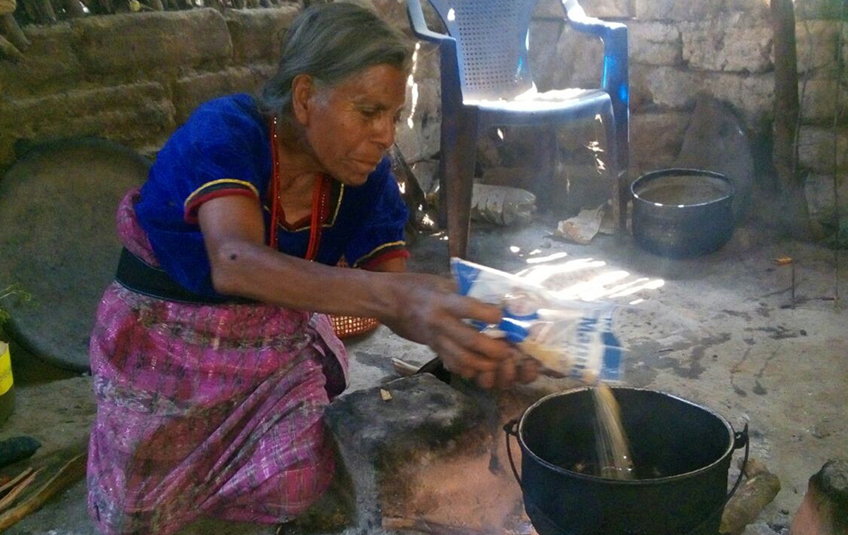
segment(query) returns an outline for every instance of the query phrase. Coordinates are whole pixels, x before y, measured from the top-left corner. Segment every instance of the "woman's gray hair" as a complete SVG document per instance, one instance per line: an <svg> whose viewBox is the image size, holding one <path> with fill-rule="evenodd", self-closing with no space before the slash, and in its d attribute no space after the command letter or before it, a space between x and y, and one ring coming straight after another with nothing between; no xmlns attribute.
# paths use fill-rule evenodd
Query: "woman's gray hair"
<svg viewBox="0 0 848 535"><path fill-rule="evenodd" d="M259 101L262 112L269 115L277 115L283 122L290 122L292 113L292 83L295 77L302 74L310 75L319 86L333 87L350 76L373 66L387 64L403 70L408 70L411 53L410 43L401 32L393 28L368 9L347 3L314 4L299 15L285 34L282 45L282 54L276 74L264 85Z"/></svg>

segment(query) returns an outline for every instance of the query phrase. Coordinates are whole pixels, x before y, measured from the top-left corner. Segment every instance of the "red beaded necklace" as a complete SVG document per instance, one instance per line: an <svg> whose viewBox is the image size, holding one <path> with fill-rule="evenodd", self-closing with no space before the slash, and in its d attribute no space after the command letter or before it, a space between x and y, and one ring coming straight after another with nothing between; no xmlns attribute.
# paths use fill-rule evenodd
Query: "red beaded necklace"
<svg viewBox="0 0 848 535"><path fill-rule="evenodd" d="M317 256L321 237L323 222L329 214L330 197L332 189L332 179L323 173L314 183L312 199L312 208L310 222L310 233L307 251L305 258L311 261ZM284 213L280 200L279 193L280 175L277 136L277 121L275 116L270 124L271 134L271 148L273 168L269 193L271 204L271 227L269 241L269 246L278 249L278 227L284 219Z"/></svg>

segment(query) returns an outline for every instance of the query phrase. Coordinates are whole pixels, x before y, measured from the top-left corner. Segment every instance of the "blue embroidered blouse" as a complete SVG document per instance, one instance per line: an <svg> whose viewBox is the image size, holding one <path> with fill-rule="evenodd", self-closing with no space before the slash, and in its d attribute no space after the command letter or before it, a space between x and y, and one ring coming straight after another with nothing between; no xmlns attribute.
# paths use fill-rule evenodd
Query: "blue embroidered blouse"
<svg viewBox="0 0 848 535"><path fill-rule="evenodd" d="M136 215L150 242L161 267L181 286L200 295L218 297L211 283L211 270L197 219L197 212L202 202L224 195L247 195L262 203L266 230L266 243L270 230L270 201L268 193L272 171L269 123L259 112L255 99L247 94L238 94L212 100L200 106L182 127L174 133L159 153L141 193L141 199L136 206ZM408 215L388 158L384 158L362 186L352 187L333 181L330 215L324 222L316 261L335 266L343 256L354 268L372 265L390 256L405 255L404 228ZM308 224L297 228L280 225L276 229L280 252L303 258L307 251L310 229Z"/></svg>

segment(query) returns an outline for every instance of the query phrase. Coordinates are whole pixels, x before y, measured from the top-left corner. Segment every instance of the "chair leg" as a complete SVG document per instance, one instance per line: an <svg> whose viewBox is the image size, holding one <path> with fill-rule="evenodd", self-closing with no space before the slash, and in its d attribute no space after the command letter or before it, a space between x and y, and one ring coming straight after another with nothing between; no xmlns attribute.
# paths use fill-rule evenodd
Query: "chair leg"
<svg viewBox="0 0 848 535"><path fill-rule="evenodd" d="M462 112L458 121L453 122L451 131L442 136L442 157L441 166L443 181L441 185L444 192L443 198L447 221L449 253L451 257L466 258L470 231L470 219L474 171L476 158L477 122L476 112Z"/></svg>

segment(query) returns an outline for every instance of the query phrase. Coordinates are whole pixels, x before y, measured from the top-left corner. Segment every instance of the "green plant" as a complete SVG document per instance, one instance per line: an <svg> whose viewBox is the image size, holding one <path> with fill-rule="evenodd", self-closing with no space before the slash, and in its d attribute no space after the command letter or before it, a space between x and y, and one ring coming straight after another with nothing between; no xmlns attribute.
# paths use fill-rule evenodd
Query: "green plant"
<svg viewBox="0 0 848 535"><path fill-rule="evenodd" d="M2 327L4 323L8 321L10 316L7 310L3 306L3 302L14 299L20 302L29 302L32 298L30 293L22 289L19 284L11 284L0 290L0 327Z"/></svg>

